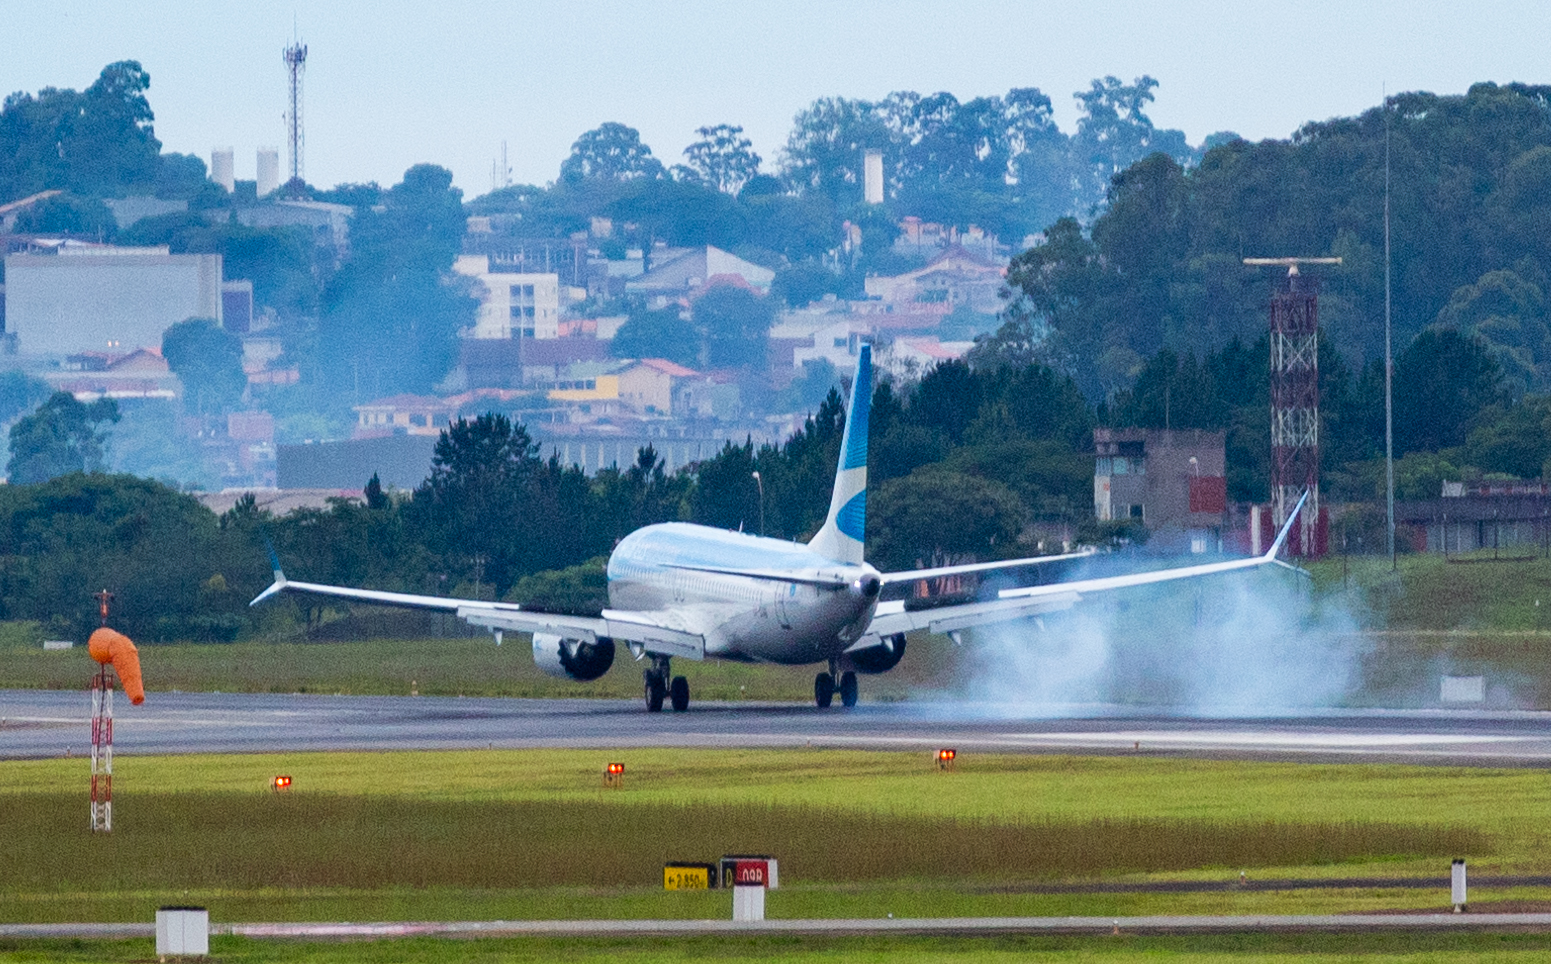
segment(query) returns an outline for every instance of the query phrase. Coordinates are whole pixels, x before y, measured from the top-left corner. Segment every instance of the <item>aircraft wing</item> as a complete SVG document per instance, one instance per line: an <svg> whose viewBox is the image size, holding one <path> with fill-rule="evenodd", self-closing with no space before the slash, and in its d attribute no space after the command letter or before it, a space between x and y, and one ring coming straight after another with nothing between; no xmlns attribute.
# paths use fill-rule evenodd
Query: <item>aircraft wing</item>
<svg viewBox="0 0 1551 964"><path fill-rule="evenodd" d="M904 601L880 603L866 632L852 649L863 649L878 645L878 640L893 634L923 629L936 633L952 633L971 626L1010 621L1068 608L1089 594L1283 564L1276 558L1308 497L1306 493L1300 500L1270 549L1262 556L1137 573L1002 590L995 599L929 608L908 609Z"/></svg>
<svg viewBox="0 0 1551 964"><path fill-rule="evenodd" d="M699 660L704 657L705 636L669 613L641 612L622 610L605 610L600 618L549 613L524 608L518 604L392 592L289 581L276 565L274 583L249 604L255 605L282 592L293 592L373 604L453 613L471 624L498 631L551 633L591 643L601 636L642 646L646 651Z"/></svg>
<svg viewBox="0 0 1551 964"><path fill-rule="evenodd" d="M916 581L954 575L1025 567L1088 557L1094 554L1094 550L1086 549L1078 552L991 562L966 564L886 573L881 574L882 583L887 584Z"/></svg>

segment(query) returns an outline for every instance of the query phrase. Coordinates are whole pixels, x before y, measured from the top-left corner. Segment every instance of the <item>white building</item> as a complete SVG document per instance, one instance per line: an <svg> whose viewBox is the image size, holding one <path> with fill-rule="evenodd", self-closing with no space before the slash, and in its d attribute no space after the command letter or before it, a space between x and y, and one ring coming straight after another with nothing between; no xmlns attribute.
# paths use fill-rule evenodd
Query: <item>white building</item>
<svg viewBox="0 0 1551 964"><path fill-rule="evenodd" d="M469 337L480 339L510 339L517 338L554 339L559 337L560 287L558 274L524 273L492 271L488 255L462 255L454 262L454 272L478 280L480 304L476 324Z"/></svg>
<svg viewBox="0 0 1551 964"><path fill-rule="evenodd" d="M217 254L169 254L167 248L62 247L53 255L10 254L5 260L6 288L5 329L17 339L17 350L27 354L67 354L110 351L128 352L138 348L160 349L163 333L169 326L193 317L222 321L222 257Z"/></svg>

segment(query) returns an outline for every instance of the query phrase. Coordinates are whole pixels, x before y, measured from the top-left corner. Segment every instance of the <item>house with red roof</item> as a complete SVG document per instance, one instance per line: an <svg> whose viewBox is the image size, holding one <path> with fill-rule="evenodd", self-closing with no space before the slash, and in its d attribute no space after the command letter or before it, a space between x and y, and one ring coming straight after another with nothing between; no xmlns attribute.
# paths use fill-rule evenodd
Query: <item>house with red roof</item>
<svg viewBox="0 0 1551 964"><path fill-rule="evenodd" d="M707 385L707 377L698 372L659 357L640 360L619 373L619 395L621 404L638 412L664 415L691 414L680 409L694 408L695 387Z"/></svg>

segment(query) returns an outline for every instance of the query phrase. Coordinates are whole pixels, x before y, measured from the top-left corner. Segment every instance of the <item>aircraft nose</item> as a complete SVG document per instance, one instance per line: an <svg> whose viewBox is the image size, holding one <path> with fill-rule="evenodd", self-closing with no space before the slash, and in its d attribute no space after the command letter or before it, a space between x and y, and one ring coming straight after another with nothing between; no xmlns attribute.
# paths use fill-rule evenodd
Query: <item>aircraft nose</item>
<svg viewBox="0 0 1551 964"><path fill-rule="evenodd" d="M877 596L881 589L881 580L875 575L867 575L857 580L853 585L854 590L866 598L872 598Z"/></svg>

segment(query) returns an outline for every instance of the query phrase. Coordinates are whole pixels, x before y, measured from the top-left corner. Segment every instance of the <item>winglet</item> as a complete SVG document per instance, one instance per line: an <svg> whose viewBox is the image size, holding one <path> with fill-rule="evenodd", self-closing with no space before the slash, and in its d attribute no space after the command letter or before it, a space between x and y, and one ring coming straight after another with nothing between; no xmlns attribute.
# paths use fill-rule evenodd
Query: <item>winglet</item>
<svg viewBox="0 0 1551 964"><path fill-rule="evenodd" d="M272 584L250 602L250 607L258 604L284 590L287 582L279 561L278 555L271 542L266 537L265 544L271 562L274 580Z"/></svg>
<svg viewBox="0 0 1551 964"><path fill-rule="evenodd" d="M1268 560L1274 560L1288 538L1301 510L1309 498L1309 492L1305 491L1285 522L1282 529L1264 557Z"/></svg>

